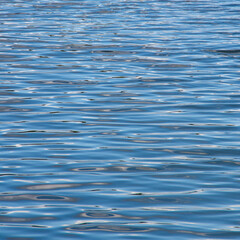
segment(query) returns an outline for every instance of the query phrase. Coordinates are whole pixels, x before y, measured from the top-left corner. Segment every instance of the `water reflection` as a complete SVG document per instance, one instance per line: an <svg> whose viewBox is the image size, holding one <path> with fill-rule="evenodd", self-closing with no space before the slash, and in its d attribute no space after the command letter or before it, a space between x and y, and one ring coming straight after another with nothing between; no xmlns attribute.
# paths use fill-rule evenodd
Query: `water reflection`
<svg viewBox="0 0 240 240"><path fill-rule="evenodd" d="M1 204L0 223L1 236L5 239L42 239L46 236L55 239L151 239L155 240L172 238L181 239L239 239L238 203L239 181L239 43L239 5L236 0L224 1L190 1L124 0L44 1L5 0L1 5L0 42L0 137L0 180L1 184L0 199Z"/></svg>
<svg viewBox="0 0 240 240"><path fill-rule="evenodd" d="M97 210L90 210L85 212L84 212L80 214L79 213L79 217L87 218L91 218L95 219L95 218L99 219L112 218L118 218L129 219L133 220L144 219L141 217L127 216L119 214L117 214L111 211Z"/></svg>
<svg viewBox="0 0 240 240"><path fill-rule="evenodd" d="M122 232L147 232L157 230L154 228L135 227L133 226L117 225L113 224L114 225L108 224L100 224L102 223L97 224L93 224L85 223L87 224L74 225L67 228L65 229L72 231L80 231L78 232L85 231L97 231Z"/></svg>
<svg viewBox="0 0 240 240"><path fill-rule="evenodd" d="M109 183L94 182L93 183L89 183L75 184L45 184L33 185L21 187L22 189L33 190L51 190L58 189L71 188L83 186L94 185L95 187L95 185L99 186L103 185L107 185Z"/></svg>
<svg viewBox="0 0 240 240"><path fill-rule="evenodd" d="M42 220L53 220L56 218L52 217L47 217L31 218L15 217L4 216L0 216L0 222L5 222L5 223L9 222L10 223L21 223L37 221Z"/></svg>
<svg viewBox="0 0 240 240"><path fill-rule="evenodd" d="M108 167L99 167L93 168L95 167L89 168L75 168L71 170L74 171L88 171L86 172L93 171L98 171L96 172L103 171L120 172L128 172L149 171L156 171L159 169L148 167L143 166L135 167L117 166L110 166Z"/></svg>
<svg viewBox="0 0 240 240"><path fill-rule="evenodd" d="M72 201L75 199L73 198L61 196L49 195L43 195L25 194L11 195L7 194L9 195L1 195L0 197L0 201L13 201L26 200L43 201L55 201L53 202L60 201Z"/></svg>

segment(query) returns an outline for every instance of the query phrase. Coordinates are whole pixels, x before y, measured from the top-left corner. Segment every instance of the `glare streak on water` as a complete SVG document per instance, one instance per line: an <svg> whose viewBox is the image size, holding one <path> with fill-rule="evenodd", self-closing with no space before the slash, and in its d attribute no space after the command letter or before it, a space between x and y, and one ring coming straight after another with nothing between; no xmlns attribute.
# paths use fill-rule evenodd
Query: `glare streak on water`
<svg viewBox="0 0 240 240"><path fill-rule="evenodd" d="M240 239L239 222L239 135L240 131L239 118L239 59L240 55L239 2L235 0L211 1L106 0L63 1L51 0L26 1L20 0L3 0L0 5L0 132L1 136L0 149L1 168L0 173L1 190L0 235L1 239L71 239L152 239Z"/></svg>

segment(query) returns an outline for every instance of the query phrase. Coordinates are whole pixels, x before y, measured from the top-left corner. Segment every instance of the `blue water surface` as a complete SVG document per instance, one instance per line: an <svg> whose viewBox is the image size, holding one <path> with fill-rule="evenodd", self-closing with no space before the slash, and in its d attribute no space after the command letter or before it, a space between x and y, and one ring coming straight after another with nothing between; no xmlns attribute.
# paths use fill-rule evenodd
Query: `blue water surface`
<svg viewBox="0 0 240 240"><path fill-rule="evenodd" d="M239 145L240 121L240 13L240 2L235 0L40 0L1 0L0 7L0 180L0 240L31 240L52 239L110 240L231 239L240 239L240 187L240 150Z"/></svg>

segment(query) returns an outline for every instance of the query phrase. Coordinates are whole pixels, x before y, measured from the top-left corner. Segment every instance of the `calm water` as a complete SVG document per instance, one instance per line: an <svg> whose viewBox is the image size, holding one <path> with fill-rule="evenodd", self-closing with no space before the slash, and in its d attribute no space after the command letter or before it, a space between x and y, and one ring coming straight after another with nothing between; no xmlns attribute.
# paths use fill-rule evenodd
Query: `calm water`
<svg viewBox="0 0 240 240"><path fill-rule="evenodd" d="M239 146L240 122L240 61L240 4L238 0L187 0L42 0L2 0L0 6L0 129L1 133L0 152L1 167L0 214L0 240L76 239L93 240L107 239L111 240L208 239L240 239L240 150Z"/></svg>

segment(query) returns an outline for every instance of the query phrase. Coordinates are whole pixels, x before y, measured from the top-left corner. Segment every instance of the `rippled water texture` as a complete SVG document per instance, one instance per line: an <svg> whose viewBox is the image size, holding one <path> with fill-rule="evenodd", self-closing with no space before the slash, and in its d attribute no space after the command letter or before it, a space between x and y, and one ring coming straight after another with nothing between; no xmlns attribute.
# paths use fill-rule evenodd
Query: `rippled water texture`
<svg viewBox="0 0 240 240"><path fill-rule="evenodd" d="M0 128L1 133L0 152L1 167L0 218L0 240L78 239L93 240L107 239L111 240L208 239L240 239L239 216L240 212L239 177L240 151L239 147L240 117L239 67L240 51L240 5L238 0L168 0L27 0L1 0L0 7Z"/></svg>

